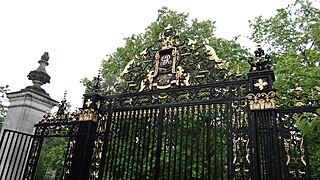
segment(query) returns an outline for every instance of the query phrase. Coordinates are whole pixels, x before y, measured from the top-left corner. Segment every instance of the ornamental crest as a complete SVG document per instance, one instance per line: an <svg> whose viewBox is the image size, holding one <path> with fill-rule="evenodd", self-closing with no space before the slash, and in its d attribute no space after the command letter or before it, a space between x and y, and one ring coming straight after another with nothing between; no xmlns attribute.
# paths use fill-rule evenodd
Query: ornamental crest
<svg viewBox="0 0 320 180"><path fill-rule="evenodd" d="M171 25L168 25L159 36L158 47L154 48L151 47L147 48L138 55L137 55L127 64L114 85L107 91L111 93L130 92L140 92L142 91L172 88L185 86L189 86L229 80L241 77L240 68L235 71L229 69L229 62L223 60L218 57L213 47L203 43L198 43L197 41L187 38L181 41L179 33L176 32Z"/></svg>
<svg viewBox="0 0 320 180"><path fill-rule="evenodd" d="M162 37L161 42L163 46L158 50L155 53L153 61L154 66L154 70L150 72L150 76L149 78L151 82L149 82L151 86L152 87L156 87L159 89L165 89L171 87L172 84L179 84L176 71L177 71L177 64L179 64L180 56L179 48L174 46L173 41L176 36L174 31L173 30L172 26L168 26L165 30L165 31L162 35Z"/></svg>

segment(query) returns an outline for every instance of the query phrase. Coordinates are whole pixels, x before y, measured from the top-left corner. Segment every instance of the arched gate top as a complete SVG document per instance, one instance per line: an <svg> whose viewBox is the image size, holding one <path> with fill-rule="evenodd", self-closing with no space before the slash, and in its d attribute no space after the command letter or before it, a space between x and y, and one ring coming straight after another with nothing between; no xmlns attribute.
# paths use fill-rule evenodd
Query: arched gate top
<svg viewBox="0 0 320 180"><path fill-rule="evenodd" d="M219 81L226 81L239 78L241 76L240 69L234 70L229 70L229 62L226 61L219 58L214 49L214 48L207 44L190 39L181 39L178 33L174 30L172 26L168 25L160 36L158 43L158 47L151 47L147 48L142 52L134 57L125 67L123 71L117 79L116 83L111 88L111 92L118 93L139 92L158 89L166 89L174 87L188 86L211 83Z"/></svg>

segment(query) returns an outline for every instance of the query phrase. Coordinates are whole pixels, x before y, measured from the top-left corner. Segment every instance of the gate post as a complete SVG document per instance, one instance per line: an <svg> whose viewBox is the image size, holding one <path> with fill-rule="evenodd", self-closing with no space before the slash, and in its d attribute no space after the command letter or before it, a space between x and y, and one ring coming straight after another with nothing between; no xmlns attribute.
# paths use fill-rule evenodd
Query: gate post
<svg viewBox="0 0 320 180"><path fill-rule="evenodd" d="M93 93L95 94L84 94L84 102L83 107L80 111L79 116L79 128L76 136L74 140L74 149L72 153L71 164L69 167L67 172L64 172L64 176L63 179L69 179L76 180L89 179L90 174L89 174L91 163L91 159L93 154L95 138L96 138L96 131L99 118L99 113L101 97L99 94Z"/></svg>
<svg viewBox="0 0 320 180"><path fill-rule="evenodd" d="M252 161L251 171L252 179L277 179L281 178L280 163L278 144L278 138L276 116L276 103L277 105L276 91L273 87L273 83L275 79L273 70L271 68L270 56L268 54L264 54L264 51L258 43L258 48L255 52L256 63L253 62L253 58L249 59L249 62L251 66L250 72L248 75L250 86L250 91L247 97L249 109L249 116L250 122L249 124L251 132L251 163Z"/></svg>

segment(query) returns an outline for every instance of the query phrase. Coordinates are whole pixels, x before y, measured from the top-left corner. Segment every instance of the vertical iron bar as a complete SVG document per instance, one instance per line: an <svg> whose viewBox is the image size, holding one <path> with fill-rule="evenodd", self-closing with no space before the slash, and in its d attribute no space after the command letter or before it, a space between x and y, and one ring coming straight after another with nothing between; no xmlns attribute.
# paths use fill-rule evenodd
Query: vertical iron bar
<svg viewBox="0 0 320 180"><path fill-rule="evenodd" d="M198 111L196 121L196 133L195 131L196 137L195 136L196 146L196 178L200 177L199 176L199 171L198 173L199 169L199 143L200 139L198 135L199 135L199 127L200 115L204 114L203 113L202 111L203 107L202 105L198 106L200 105L197 106Z"/></svg>
<svg viewBox="0 0 320 180"><path fill-rule="evenodd" d="M171 155L173 148L172 150L173 144L172 138L173 124L174 122L173 117L174 109L173 107L169 108L171 109L170 116L169 113L167 117L170 118L166 121L170 122L170 130L169 145L169 155L168 170L168 180L170 179L170 173L171 159ZM174 150L175 152L175 149Z"/></svg>
<svg viewBox="0 0 320 180"><path fill-rule="evenodd" d="M10 163L8 167L8 171L7 171L5 179L7 179L8 176L11 170L11 174L13 173L15 165L15 161L13 161L13 159L17 159L18 153L17 151L16 153L16 149L17 147L21 142L20 143L20 138L22 135L21 133L15 132L15 137L13 141L15 141L15 143L13 147L13 150L11 152L12 154L10 159ZM12 177L12 175L11 175L8 177ZM19 151L19 149L17 150ZM18 142L18 145L17 144ZM17 158L14 158L15 157Z"/></svg>
<svg viewBox="0 0 320 180"><path fill-rule="evenodd" d="M167 129L168 121L168 117L167 117L169 113L168 112L168 107L165 107L164 110L164 121L162 123L162 129L163 127L162 134L162 139L164 140L163 157L162 166L161 171L162 169L162 176L160 177L164 178L165 176L165 171L166 159L167 143L167 135L168 127Z"/></svg>
<svg viewBox="0 0 320 180"><path fill-rule="evenodd" d="M27 144L28 144L27 147L27 152L26 150L23 154L25 158L24 159L22 162L22 169L19 176L17 176L21 178L22 177L24 172L24 168L23 165L25 165L28 158L28 155L31 148L31 143L33 142L33 138L35 137L32 136L28 139ZM25 142L23 147L26 147L26 143ZM21 160L19 163L19 167L21 162Z"/></svg>
<svg viewBox="0 0 320 180"><path fill-rule="evenodd" d="M123 170L123 176L127 175L128 172L126 170L126 163L128 163L127 159L128 157L127 153L128 147L128 141L130 141L130 129L132 126L130 124L131 120L130 116L131 118L131 111L123 111L126 112L125 115L125 123L126 129L125 127L125 132L123 140L125 144L124 155L123 164L121 169ZM129 150L130 152L130 149Z"/></svg>
<svg viewBox="0 0 320 180"><path fill-rule="evenodd" d="M160 109L158 120L158 134L157 143L156 158L155 171L155 175L154 179L157 180L159 179L160 172L159 174L160 168L160 159L161 153L162 137L162 130L164 111L164 107L162 106L158 107L160 108L159 111Z"/></svg>
<svg viewBox="0 0 320 180"><path fill-rule="evenodd" d="M12 130L10 133L10 134L12 133L11 137L10 135L11 141L9 144L8 149L5 159L4 163L5 162L3 170L1 173L0 177L2 178L4 174L5 175L6 175L4 170L9 168L10 164L7 166L9 155L11 154L12 157L12 154L10 153L11 151L13 140L15 136L15 134Z"/></svg>
<svg viewBox="0 0 320 180"><path fill-rule="evenodd" d="M233 143L233 138L234 134L233 133L234 129L232 126L232 118L234 111L233 113L232 103L234 102L235 96L234 98L236 92L234 92L233 93L232 88L237 86L233 83L228 86L226 86L228 89L228 93L229 101L225 106L227 112L226 113L226 122L225 120L226 126L226 130L227 136L226 141L227 151L226 149L227 159L227 179L231 179L236 178L232 175L234 175L233 168L232 170L233 164L232 165L233 148L234 144ZM223 122L221 119L221 124L223 124ZM237 87L236 90L237 91Z"/></svg>
<svg viewBox="0 0 320 180"><path fill-rule="evenodd" d="M20 134L22 135L21 140L18 147L18 151L20 151L19 154L16 154L14 162L15 165L17 163L17 171L18 169L19 171L20 163L21 161L18 162L18 164L17 161L19 156L21 158L19 159L26 158L23 155L23 151L27 149L23 149L26 147L24 146L23 145L21 149L21 145L27 140L28 136L29 135L26 135ZM12 170L10 176L11 177L13 177L14 175L13 173L15 172ZM18 170L17 172L15 173L15 177L18 174ZM20 170L23 171L22 168ZM17 178L12 178L15 179Z"/></svg>
<svg viewBox="0 0 320 180"><path fill-rule="evenodd" d="M191 114L192 112L191 119L191 138L190 147L191 145L190 152L190 178L194 178L192 177L193 173L192 173L193 171L193 155L194 157L193 152L194 154L193 150L194 142L193 144L194 135L195 131L194 133L194 127L195 113L197 110L195 105L190 107L192 107Z"/></svg>
<svg viewBox="0 0 320 180"><path fill-rule="evenodd" d="M207 123L207 144L206 142L207 146L205 147L207 147L206 151L208 152L206 152L207 156L207 162L208 164L207 169L208 175L208 179L210 179L211 169L211 160L210 145L211 147L210 142L210 131L211 127L210 129L211 124L212 112L213 105L210 105L209 108L209 117Z"/></svg>
<svg viewBox="0 0 320 180"><path fill-rule="evenodd" d="M148 122L148 139L146 145L147 150L146 151L145 171L145 175L144 179L147 179L148 177L148 168L149 152L150 146L152 147L153 142L151 142L151 138L153 123L152 118L153 120L154 116L153 113L154 109L149 109L148 112L148 114L150 114ZM150 156L151 162L152 160L152 156ZM151 172L151 167L150 170Z"/></svg>
<svg viewBox="0 0 320 180"><path fill-rule="evenodd" d="M111 166L109 170L109 178L115 179L113 178L115 178L114 171L115 167L114 160L116 159L115 154L116 149L115 148L117 141L116 142L117 135L117 131L119 115L119 111L115 112L114 111L114 116L115 116L113 120L113 130L111 131L112 135L112 144L110 146L111 147L110 150L111 151L110 154L111 159L110 166ZM111 146L112 145L112 148Z"/></svg>
<svg viewBox="0 0 320 180"><path fill-rule="evenodd" d="M120 151L119 156L117 154L117 157L119 157L119 163L117 167L118 167L118 171L117 178L120 178L120 176L123 176L122 160L123 154L122 155L123 151L124 141L126 126L126 121L124 117L126 113L126 111L121 111L120 124L119 137L118 142L119 140L118 149L121 149L117 151ZM120 142L121 140L121 144L120 146Z"/></svg>
<svg viewBox="0 0 320 180"><path fill-rule="evenodd" d="M139 161L141 161L140 165L143 161L143 154L142 152L142 157L140 158L139 159L140 155L141 147L142 147L144 151L143 145L145 144L143 144L144 135L142 135L142 131L145 127L145 120L144 113L145 115L145 110L143 109L144 110L140 110L140 115L138 115L138 119L137 120L140 125L139 130L139 141L137 142L140 142L136 145L138 146L137 154L138 152L137 157L137 161L135 173L136 180L139 176L141 177L142 172L138 173L138 170L142 171L140 170L143 168L140 168L139 163Z"/></svg>
<svg viewBox="0 0 320 180"><path fill-rule="evenodd" d="M266 118L263 118L263 112L258 112L258 120L259 126L258 124L259 130L259 132L258 133L260 138L258 138L258 142L260 145L260 150L261 148L260 154L259 152L261 159L260 157L260 162L259 162L261 165L262 166L260 174L262 178L260 179L266 179L265 176L266 169L265 162L266 159L265 154L265 144L266 138L264 132L264 122Z"/></svg>
<svg viewBox="0 0 320 180"><path fill-rule="evenodd" d="M115 113L117 112L111 112L110 128L109 137L110 135L110 140L107 146L108 148L107 147L108 153L107 151L106 167L106 179L108 176L110 180L111 176L110 178L111 175L112 169L112 163L110 163L108 162L112 159L112 155L111 155L113 150L112 145L114 142L114 135L113 137L115 126L115 122L114 124L115 118Z"/></svg>
<svg viewBox="0 0 320 180"><path fill-rule="evenodd" d="M143 141L141 145L142 146L142 150L140 168L141 169L139 173L137 171L136 174L138 173L140 177L139 179L142 179L143 175L143 170L144 160L145 156L148 156L148 153L147 155L145 154L146 144L148 145L150 145L146 143L147 129L147 125L149 118L149 113L150 109L145 109L143 115L143 117L144 121L143 119L144 124L143 131ZM147 163L148 162L144 163L147 164ZM145 113L145 118L144 116ZM139 150L140 152L140 147ZM144 179L146 178L145 176Z"/></svg>
<svg viewBox="0 0 320 180"><path fill-rule="evenodd" d="M202 175L201 177L202 179L205 178L205 143L206 145L205 135L206 119L211 118L209 117L208 116L207 108L209 108L208 104L207 106L206 104L205 107L202 120L201 123L202 139L202 156L201 154L202 160Z"/></svg>
<svg viewBox="0 0 320 180"><path fill-rule="evenodd" d="M185 121L184 114L185 114L184 111L184 107L180 107L181 111L181 119L178 115L178 117L180 124L180 132L179 130L180 136L180 142L179 157L179 168L178 179L181 179L182 169L182 159L183 143L183 129Z"/></svg>
<svg viewBox="0 0 320 180"><path fill-rule="evenodd" d="M224 147L223 140L223 127L224 121L223 121L225 118L227 113L226 112L226 108L224 104L221 104L220 107L220 133L219 138L220 136L220 143L219 141L220 145L220 177L221 179L225 178L223 176L224 172L223 167L224 166L223 161L223 154L224 150L223 152ZM228 116L230 117L226 119L231 119L230 125L232 121L232 117Z"/></svg>
<svg viewBox="0 0 320 180"><path fill-rule="evenodd" d="M137 143L136 144L137 134L139 125L139 121L140 111L142 110L136 110L136 113L134 117L134 121L136 121L134 133L133 146L133 153L132 158L131 169L130 173L131 171L131 177L137 178L136 177L136 175L134 173L134 164L136 167L138 163L138 159L137 158L135 162L136 145ZM140 142L140 139L139 140Z"/></svg>
<svg viewBox="0 0 320 180"><path fill-rule="evenodd" d="M6 134L10 134L10 131L6 129L4 129L1 139L0 144L0 151L2 147L1 159L0 157L0 163L1 163L3 159L4 153L6 149L9 135ZM6 139L6 141L3 140ZM5 142L4 144L2 143Z"/></svg>
<svg viewBox="0 0 320 180"><path fill-rule="evenodd" d="M273 111L272 113L273 119L272 117L273 123L273 137L275 141L274 142L274 148L276 164L277 173L276 176L281 179L282 179L281 172L282 168L281 170L280 160L281 161L279 153L280 151L279 147L278 130L278 125L277 121L278 123L276 116L277 118L277 114L276 111Z"/></svg>
<svg viewBox="0 0 320 180"><path fill-rule="evenodd" d="M150 177L153 170L154 169L153 179L157 178L155 177L155 173L156 169L154 168L157 166L153 166L154 161L154 148L157 148L158 146L159 145L155 146L157 144L154 144L159 142L155 142L156 134L156 130L158 130L159 132L159 125L155 125L158 123L159 124L158 116L160 112L159 111L161 110L157 109L153 109L154 116L153 117L153 127L154 129L152 131L152 143L151 154L150 158L151 156L150 167ZM156 158L157 160L157 156L156 154ZM156 129L157 127L158 129Z"/></svg>
<svg viewBox="0 0 320 180"><path fill-rule="evenodd" d="M273 153L271 153L271 149L273 149L272 136L272 128L271 130L272 125L271 123L272 121L269 109L268 111L264 111L264 117L267 117L266 121L267 121L265 126L266 131L266 135L265 135L267 139L266 146L266 164L267 168L266 175L267 179L274 179L274 173L276 172L276 168L273 160L275 154Z"/></svg>
<svg viewBox="0 0 320 180"><path fill-rule="evenodd" d="M117 121L118 121L117 125L118 124L120 120L120 127L118 129L118 133L117 144L115 159L116 159L114 171L114 176L115 174L117 178L120 178L120 171L123 170L119 167L121 167L121 162L122 158L121 157L122 153L121 155L122 150L120 146L120 143L123 144L122 132L123 130L123 115L125 111L120 111L120 116L119 114ZM119 155L119 151L121 151L120 153Z"/></svg>
<svg viewBox="0 0 320 180"><path fill-rule="evenodd" d="M106 158L108 150L109 152L109 148L108 144L109 144L111 140L110 135L111 128L112 116L112 111L110 107L108 108L110 108L108 112L107 113L107 119L105 123L106 123L106 129L104 133L104 141L102 154L101 161L102 163L100 167L101 167L99 171L98 178L99 176L98 180L102 180L104 174L105 174L105 178L107 177L107 173L104 173L104 167L106 167L106 172L107 170L107 163ZM105 118L104 116L103 118Z"/></svg>
<svg viewBox="0 0 320 180"><path fill-rule="evenodd" d="M10 152L9 151L8 141L10 138L11 132L12 131L8 130L9 131L5 130L2 136L3 139L6 136L6 138L5 142L3 146L3 152L0 159L0 162L3 162L3 169L0 175L1 180L3 178L3 174L5 170L6 166L6 160L3 159L7 157L4 157L5 152ZM5 153L7 154L9 153ZM6 135L7 134L7 137ZM2 146L2 143L1 144Z"/></svg>
<svg viewBox="0 0 320 180"><path fill-rule="evenodd" d="M220 117L218 110L216 109L221 107L216 105L214 108L214 136L213 138L214 142L213 140L214 156L214 179L217 179L217 173L218 175L217 166L217 160L218 162L217 153L217 131L218 117L220 120L220 124L222 123L221 120L221 115Z"/></svg>
<svg viewBox="0 0 320 180"><path fill-rule="evenodd" d="M177 178L176 177L176 170L177 156L178 138L178 134L179 126L181 126L181 120L183 119L179 119L179 107L175 107L174 112L174 114L172 118L174 119L175 134L174 139L175 137L174 148L174 162L173 169L174 167L173 172L173 179Z"/></svg>
<svg viewBox="0 0 320 180"><path fill-rule="evenodd" d="M189 106L186 106L186 138L185 153L185 166L184 175L184 179L187 179L187 173L188 157L188 138L189 122Z"/></svg>
<svg viewBox="0 0 320 180"><path fill-rule="evenodd" d="M128 179L129 172L131 177L132 177L131 173L129 171L130 163L132 163L131 160L132 143L134 141L133 137L134 127L135 120L134 122L135 113L135 110L130 111L134 113L130 113L130 121L132 121L131 128L130 134L129 132L130 138L128 139L129 141L129 147L128 158L129 158L127 162L128 162L128 164L126 168L126 179Z"/></svg>

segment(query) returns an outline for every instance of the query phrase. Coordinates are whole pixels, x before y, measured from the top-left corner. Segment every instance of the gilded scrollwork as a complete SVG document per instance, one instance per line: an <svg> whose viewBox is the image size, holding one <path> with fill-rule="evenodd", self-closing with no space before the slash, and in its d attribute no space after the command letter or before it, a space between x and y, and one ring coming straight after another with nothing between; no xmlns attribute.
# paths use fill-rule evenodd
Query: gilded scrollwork
<svg viewBox="0 0 320 180"><path fill-rule="evenodd" d="M249 107L251 110L264 109L273 109L277 107L277 100L276 93L273 91L271 91L267 93L265 92L259 93L253 94L255 93L249 93L247 96Z"/></svg>
<svg viewBox="0 0 320 180"><path fill-rule="evenodd" d="M90 120L97 121L99 118L99 112L94 109L90 108L91 109L80 109L79 112L79 120L82 121Z"/></svg>
<svg viewBox="0 0 320 180"><path fill-rule="evenodd" d="M149 90L165 89L186 86L191 86L201 84L207 84L223 80L228 81L234 79L240 78L242 75L239 67L235 70L229 70L229 62L218 57L216 52L213 47L207 44L199 43L195 40L188 38L181 40L178 33L176 33L172 26L168 25L160 35L159 46L155 48L153 47L147 48L128 62L123 71L117 79L115 84L109 88L108 93L110 93L141 92Z"/></svg>
<svg viewBox="0 0 320 180"><path fill-rule="evenodd" d="M68 148L67 150L64 164L65 164L63 171L63 174L61 179L64 180L69 179L71 164L72 166L72 159L75 148L75 146L76 140L75 142L74 137L71 137L69 140Z"/></svg>

